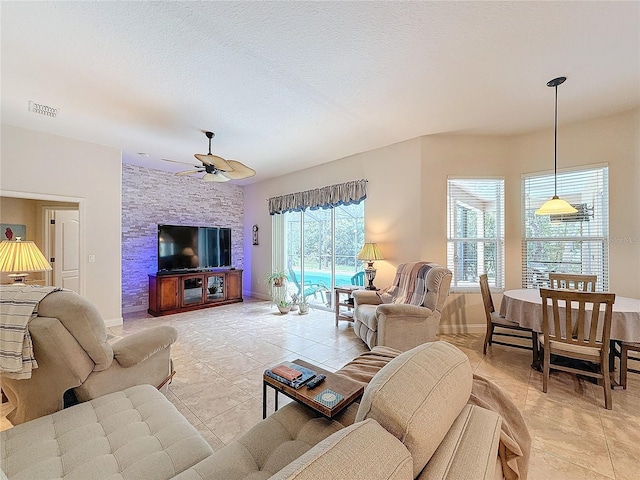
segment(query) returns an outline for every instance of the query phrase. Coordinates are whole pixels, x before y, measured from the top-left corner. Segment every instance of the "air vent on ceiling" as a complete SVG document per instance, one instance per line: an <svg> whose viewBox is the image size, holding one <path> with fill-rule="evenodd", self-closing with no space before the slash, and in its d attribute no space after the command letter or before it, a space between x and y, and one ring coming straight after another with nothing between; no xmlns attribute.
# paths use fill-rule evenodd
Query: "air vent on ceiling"
<svg viewBox="0 0 640 480"><path fill-rule="evenodd" d="M29 101L29 111L49 117L56 118L59 112L58 108L46 105L32 101Z"/></svg>

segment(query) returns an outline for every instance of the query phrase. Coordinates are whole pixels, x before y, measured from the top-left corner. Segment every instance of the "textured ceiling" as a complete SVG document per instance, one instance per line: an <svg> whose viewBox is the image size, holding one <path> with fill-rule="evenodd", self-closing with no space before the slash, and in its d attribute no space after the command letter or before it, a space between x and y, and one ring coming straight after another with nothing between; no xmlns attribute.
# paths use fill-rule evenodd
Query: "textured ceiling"
<svg viewBox="0 0 640 480"><path fill-rule="evenodd" d="M165 158L196 164L193 154L208 151L203 129L215 131L212 153L242 162L259 171L253 182L423 135L439 133L512 134L553 125L553 92L545 82L562 74L569 79L559 89L559 115L561 123L608 114L640 106L640 2L6 2L1 2L1 122L123 149L124 161L169 171L184 169L179 165L159 160ZM60 108L56 120L28 112L29 100Z"/></svg>

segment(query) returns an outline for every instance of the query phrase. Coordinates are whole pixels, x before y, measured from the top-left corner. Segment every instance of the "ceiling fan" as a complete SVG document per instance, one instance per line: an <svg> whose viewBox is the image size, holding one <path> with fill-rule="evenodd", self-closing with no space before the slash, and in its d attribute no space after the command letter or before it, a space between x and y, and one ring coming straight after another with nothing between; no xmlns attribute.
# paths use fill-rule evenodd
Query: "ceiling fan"
<svg viewBox="0 0 640 480"><path fill-rule="evenodd" d="M196 165L194 170L189 170L178 172L174 175L181 176L204 173L202 180L208 182L226 182L230 180L238 180L254 176L256 172L240 162L233 160L227 160L211 153L211 140L216 135L212 132L207 131L205 134L209 140L209 147L208 154L195 154L195 158L202 162L202 166ZM164 160L176 163L185 163L166 159Z"/></svg>

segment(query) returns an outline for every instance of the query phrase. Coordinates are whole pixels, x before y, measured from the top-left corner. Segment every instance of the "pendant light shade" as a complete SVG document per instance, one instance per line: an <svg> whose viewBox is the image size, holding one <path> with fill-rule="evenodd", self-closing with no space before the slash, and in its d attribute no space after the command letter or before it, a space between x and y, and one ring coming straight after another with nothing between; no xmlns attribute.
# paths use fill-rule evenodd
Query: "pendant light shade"
<svg viewBox="0 0 640 480"><path fill-rule="evenodd" d="M566 201L559 198L557 194L557 128L558 124L557 109L557 87L565 81L567 77L558 77L548 82L547 86L555 88L555 108L554 131L554 196L535 211L536 215L570 214L577 213L577 209Z"/></svg>
<svg viewBox="0 0 640 480"><path fill-rule="evenodd" d="M535 211L535 215L544 215L567 214L576 213L577 209L575 208L565 200L561 199L556 195L554 195L551 200L546 201L539 209Z"/></svg>

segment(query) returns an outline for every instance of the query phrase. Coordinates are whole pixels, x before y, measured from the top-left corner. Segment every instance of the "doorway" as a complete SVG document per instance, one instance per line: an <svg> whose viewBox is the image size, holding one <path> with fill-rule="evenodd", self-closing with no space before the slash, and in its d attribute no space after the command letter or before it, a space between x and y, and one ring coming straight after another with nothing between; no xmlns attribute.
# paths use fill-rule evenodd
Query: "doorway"
<svg viewBox="0 0 640 480"><path fill-rule="evenodd" d="M27 283L58 286L72 290L84 295L83 267L81 262L83 249L83 219L84 199L44 194L37 194L5 190L0 192L0 217L3 223L26 225L26 240L33 240L49 261L53 257L58 261L50 262L53 269L60 268L59 273L54 270L48 272L36 272L27 277ZM11 283L3 273L0 283ZM49 222L53 219L57 221L59 228ZM62 253L56 253L56 245L62 249ZM63 236L56 241L56 233Z"/></svg>

